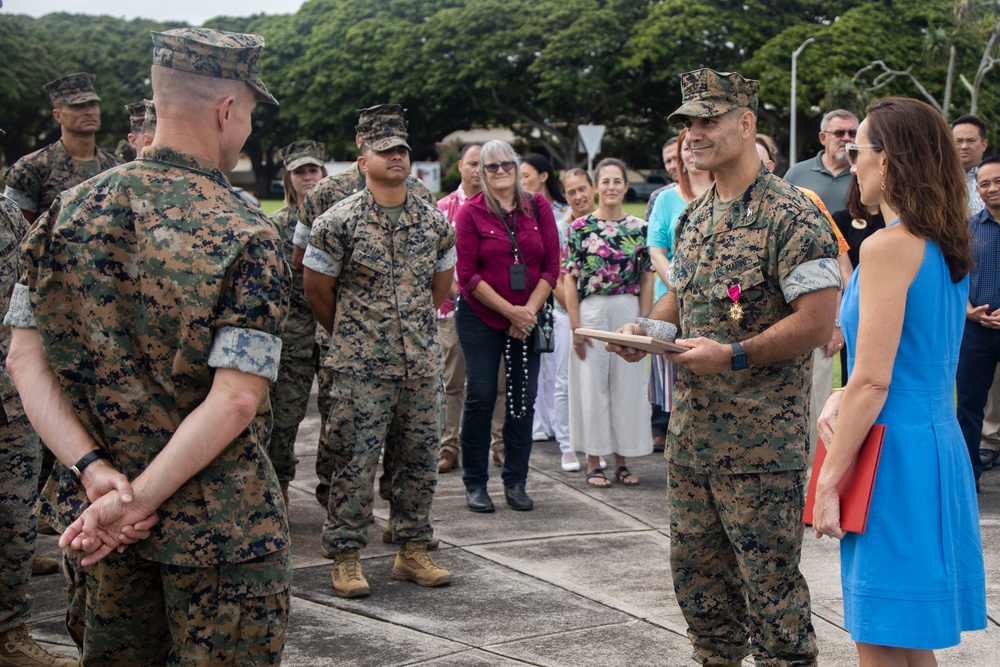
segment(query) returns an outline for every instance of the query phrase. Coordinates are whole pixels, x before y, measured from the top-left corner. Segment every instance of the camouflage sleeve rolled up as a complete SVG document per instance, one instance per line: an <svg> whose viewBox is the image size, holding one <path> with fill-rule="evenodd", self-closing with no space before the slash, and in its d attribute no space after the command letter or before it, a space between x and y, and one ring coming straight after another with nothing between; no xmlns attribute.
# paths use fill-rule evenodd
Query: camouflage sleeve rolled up
<svg viewBox="0 0 1000 667"><path fill-rule="evenodd" d="M219 302L215 322L216 329L207 365L215 368L229 368L275 380L277 376L281 349L281 331L288 309L291 287L291 278L277 238L257 236L248 243L230 271L231 287Z"/></svg>
<svg viewBox="0 0 1000 667"><path fill-rule="evenodd" d="M789 303L804 294L831 287L841 288L839 268L836 261L837 249L836 240L829 226L818 209L808 205L797 209L789 208L791 221L780 229L783 237L778 247L779 282L785 299Z"/></svg>
<svg viewBox="0 0 1000 667"><path fill-rule="evenodd" d="M449 223L443 213L441 213L438 222L442 230L438 247L438 254L434 269L436 273L453 269L457 262L457 254L455 246L456 242L456 233L454 227ZM441 219L443 219L444 225L441 224Z"/></svg>
<svg viewBox="0 0 1000 667"><path fill-rule="evenodd" d="M309 244L303 264L311 269L332 277L338 277L351 250L352 235L344 224L345 217L338 214L346 206L351 206L352 197L321 215L314 221L309 238Z"/></svg>
<svg viewBox="0 0 1000 667"><path fill-rule="evenodd" d="M4 195L12 200L21 210L31 212L39 212L42 195L44 176L39 170L34 161L22 158L9 168L5 175L6 186Z"/></svg>

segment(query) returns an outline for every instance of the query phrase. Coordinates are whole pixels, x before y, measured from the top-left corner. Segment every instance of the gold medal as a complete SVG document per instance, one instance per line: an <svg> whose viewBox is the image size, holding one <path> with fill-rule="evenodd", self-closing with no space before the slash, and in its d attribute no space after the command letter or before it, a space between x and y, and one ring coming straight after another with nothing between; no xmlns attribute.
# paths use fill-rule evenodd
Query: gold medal
<svg viewBox="0 0 1000 667"><path fill-rule="evenodd" d="M730 306L729 311L729 315L731 319L737 322L741 320L743 316L743 310L741 304L737 302L733 302Z"/></svg>

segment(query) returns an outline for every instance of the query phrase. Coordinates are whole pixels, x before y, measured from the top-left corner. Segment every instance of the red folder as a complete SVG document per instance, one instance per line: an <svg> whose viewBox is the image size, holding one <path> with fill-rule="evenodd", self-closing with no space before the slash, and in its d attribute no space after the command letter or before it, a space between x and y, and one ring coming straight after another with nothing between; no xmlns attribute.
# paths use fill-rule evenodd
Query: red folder
<svg viewBox="0 0 1000 667"><path fill-rule="evenodd" d="M883 444L886 426L881 424L874 424L858 452L854 461L838 487L841 504L841 530L863 534L866 527L873 489ZM805 525L812 525L817 482L827 451L822 439L819 439L807 495L803 519Z"/></svg>

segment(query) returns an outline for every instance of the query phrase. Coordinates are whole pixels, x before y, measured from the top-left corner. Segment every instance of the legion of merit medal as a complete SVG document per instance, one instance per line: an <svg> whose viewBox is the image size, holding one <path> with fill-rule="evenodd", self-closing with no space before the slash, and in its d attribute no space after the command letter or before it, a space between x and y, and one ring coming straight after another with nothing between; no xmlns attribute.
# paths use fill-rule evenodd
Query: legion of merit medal
<svg viewBox="0 0 1000 667"><path fill-rule="evenodd" d="M728 294L732 301L732 303L729 308L729 317L734 321L739 322L743 316L743 309L739 301L741 294L741 287L737 283L728 288Z"/></svg>

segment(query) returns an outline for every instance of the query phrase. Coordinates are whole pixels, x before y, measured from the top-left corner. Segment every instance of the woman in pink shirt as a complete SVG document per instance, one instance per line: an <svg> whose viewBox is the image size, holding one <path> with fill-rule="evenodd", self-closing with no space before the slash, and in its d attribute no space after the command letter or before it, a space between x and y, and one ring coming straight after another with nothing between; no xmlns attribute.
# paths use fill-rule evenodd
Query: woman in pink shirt
<svg viewBox="0 0 1000 667"><path fill-rule="evenodd" d="M476 512L493 512L495 508L487 490L491 416L496 399L499 364L504 361L507 382L506 411L503 435L506 457L501 471L507 504L514 510L525 511L533 509L533 500L524 492L532 443L532 422L540 355L534 351L534 334L538 312L543 306L559 276L559 241L555 222L549 203L540 195L530 195L521 186L517 153L505 142L494 140L482 146L480 163L483 191L468 200L455 219L458 287L460 294L456 308L456 326L466 365L466 393L461 432L462 460L469 509Z"/></svg>

